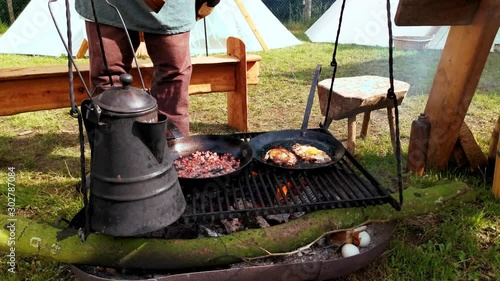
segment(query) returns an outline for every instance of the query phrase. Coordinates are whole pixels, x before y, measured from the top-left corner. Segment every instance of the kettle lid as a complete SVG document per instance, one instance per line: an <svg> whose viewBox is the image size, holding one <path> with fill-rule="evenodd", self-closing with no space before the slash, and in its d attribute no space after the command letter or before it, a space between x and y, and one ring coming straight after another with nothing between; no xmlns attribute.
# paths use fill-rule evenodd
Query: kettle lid
<svg viewBox="0 0 500 281"><path fill-rule="evenodd" d="M104 110L113 113L139 113L153 109L157 107L157 103L156 99L141 89L131 86L133 79L132 75L128 74L121 74L120 77L121 87L113 87L103 92L93 99L95 103Z"/></svg>

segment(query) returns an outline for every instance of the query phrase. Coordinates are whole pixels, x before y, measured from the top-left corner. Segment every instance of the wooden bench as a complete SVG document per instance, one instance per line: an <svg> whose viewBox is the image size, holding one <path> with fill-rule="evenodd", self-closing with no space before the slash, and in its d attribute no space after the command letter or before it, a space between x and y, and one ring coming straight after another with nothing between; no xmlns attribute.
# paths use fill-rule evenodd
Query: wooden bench
<svg viewBox="0 0 500 281"><path fill-rule="evenodd" d="M247 54L244 43L239 38L229 37L227 41L227 55L192 57L193 71L189 89L189 94L203 94L215 92L227 92L228 124L240 131L247 132L248 104L247 85L259 84L259 64L261 57L257 55ZM70 107L68 69L66 65L56 66L19 68L0 69L0 116L9 115L25 112ZM140 68L146 87L151 84L151 80L153 76L153 64L149 61L140 61ZM75 98L78 104L87 97L83 84L74 70L74 86ZM89 87L89 64L80 64L77 66ZM131 72L134 77L134 86L140 87L140 80L135 66Z"/></svg>
<svg viewBox="0 0 500 281"><path fill-rule="evenodd" d="M371 113L371 111L380 109L387 108L389 126L392 144L395 150L395 126L393 102L386 97L390 85L388 78L376 76L359 76L355 77L350 77L336 78L334 81L333 91L327 121L325 125L328 126L334 120L348 119L348 130L347 149L353 154L355 153L356 133L356 114L364 113L363 121L360 136L363 138L367 135ZM320 104L321 114L326 115L329 94L331 83L331 79L326 79L318 83L318 93ZM402 81L394 80L394 90L398 100L398 104L401 104L411 84Z"/></svg>

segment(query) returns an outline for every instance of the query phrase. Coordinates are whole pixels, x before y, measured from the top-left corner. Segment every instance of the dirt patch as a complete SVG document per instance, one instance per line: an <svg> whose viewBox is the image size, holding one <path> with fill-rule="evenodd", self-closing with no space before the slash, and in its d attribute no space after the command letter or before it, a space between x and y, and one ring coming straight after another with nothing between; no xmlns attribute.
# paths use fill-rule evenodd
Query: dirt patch
<svg viewBox="0 0 500 281"><path fill-rule="evenodd" d="M428 231L432 229L437 229L438 225L442 223L441 217L439 215L431 213L426 215L407 218L401 221L401 226L407 230L402 238L404 239L404 243L408 245L418 246L423 244L427 242L429 238Z"/></svg>

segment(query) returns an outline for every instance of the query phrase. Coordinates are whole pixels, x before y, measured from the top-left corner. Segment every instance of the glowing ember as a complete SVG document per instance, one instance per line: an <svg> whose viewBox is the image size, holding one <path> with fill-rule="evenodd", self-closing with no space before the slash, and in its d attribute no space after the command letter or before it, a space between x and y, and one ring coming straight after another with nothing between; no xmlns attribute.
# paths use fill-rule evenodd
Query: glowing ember
<svg viewBox="0 0 500 281"><path fill-rule="evenodd" d="M282 185L281 188L277 188L276 191L277 198L281 201L285 201L289 189L287 189L292 187L292 183L288 181L286 185Z"/></svg>

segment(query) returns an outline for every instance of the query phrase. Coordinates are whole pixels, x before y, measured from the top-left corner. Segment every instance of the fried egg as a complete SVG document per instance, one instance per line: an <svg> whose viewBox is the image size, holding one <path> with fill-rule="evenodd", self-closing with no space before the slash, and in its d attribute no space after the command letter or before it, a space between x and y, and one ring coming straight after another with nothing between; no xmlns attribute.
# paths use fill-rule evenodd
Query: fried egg
<svg viewBox="0 0 500 281"><path fill-rule="evenodd" d="M304 161L314 163L326 163L331 161L330 157L326 152L308 144L301 144L297 143L292 146L292 150L298 157Z"/></svg>

